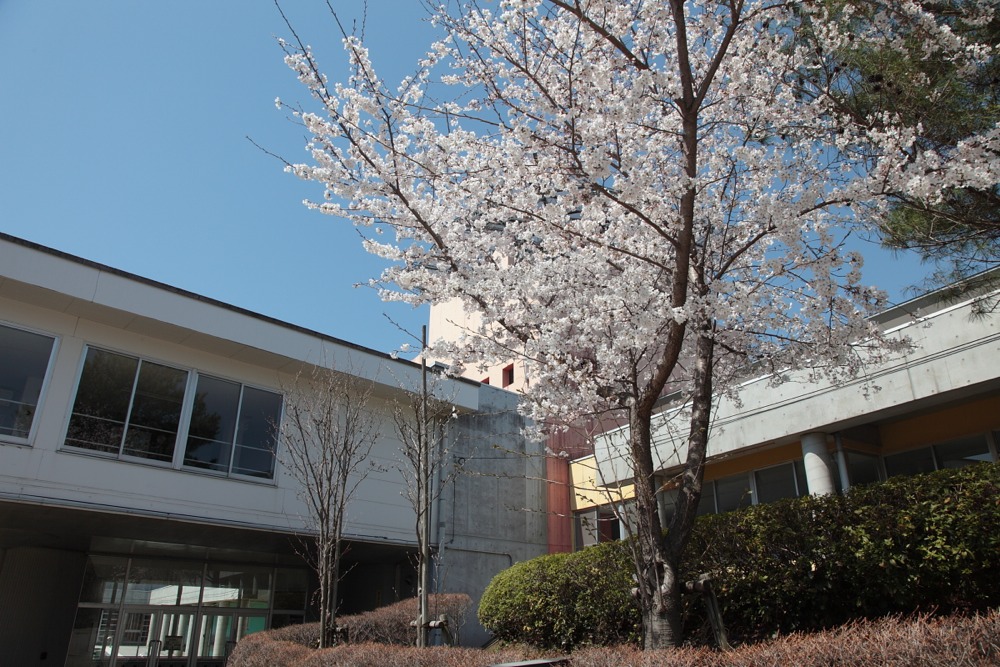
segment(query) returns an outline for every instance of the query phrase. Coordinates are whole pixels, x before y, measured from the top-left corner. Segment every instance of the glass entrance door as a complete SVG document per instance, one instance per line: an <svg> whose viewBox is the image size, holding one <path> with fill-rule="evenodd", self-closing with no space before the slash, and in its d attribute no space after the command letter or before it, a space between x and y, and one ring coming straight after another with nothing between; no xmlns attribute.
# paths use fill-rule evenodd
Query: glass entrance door
<svg viewBox="0 0 1000 667"><path fill-rule="evenodd" d="M196 613L192 611L165 608L131 609L127 608L120 626L115 654L117 667L143 667L154 664L158 667L188 667L196 623Z"/></svg>
<svg viewBox="0 0 1000 667"><path fill-rule="evenodd" d="M276 597L281 603L275 614L279 623L303 619L306 596L306 578L304 570L269 566L98 555L90 555L79 605L67 652L66 667L223 667L226 657L243 636L266 629L273 609L272 595L275 584L279 587Z"/></svg>
<svg viewBox="0 0 1000 667"><path fill-rule="evenodd" d="M118 629L112 663L113 667L220 667L237 641L246 635L265 628L267 615L235 611L207 610L201 612L180 608L127 608Z"/></svg>

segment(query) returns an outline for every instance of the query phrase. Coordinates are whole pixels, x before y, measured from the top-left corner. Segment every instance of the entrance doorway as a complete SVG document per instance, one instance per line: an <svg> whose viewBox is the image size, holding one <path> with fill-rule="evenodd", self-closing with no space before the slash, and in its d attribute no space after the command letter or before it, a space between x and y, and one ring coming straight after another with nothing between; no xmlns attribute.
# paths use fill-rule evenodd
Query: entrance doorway
<svg viewBox="0 0 1000 667"><path fill-rule="evenodd" d="M260 565L112 556L91 554L88 559L75 622L64 667L222 667L236 643L246 635L272 627L303 621L306 602L307 578L305 569Z"/></svg>
<svg viewBox="0 0 1000 667"><path fill-rule="evenodd" d="M126 607L117 628L107 627L105 636L110 635L114 640L102 647L105 659L101 664L110 667L144 667L155 665L159 667L222 667L229 652L239 639L266 626L266 615L261 613L155 607Z"/></svg>

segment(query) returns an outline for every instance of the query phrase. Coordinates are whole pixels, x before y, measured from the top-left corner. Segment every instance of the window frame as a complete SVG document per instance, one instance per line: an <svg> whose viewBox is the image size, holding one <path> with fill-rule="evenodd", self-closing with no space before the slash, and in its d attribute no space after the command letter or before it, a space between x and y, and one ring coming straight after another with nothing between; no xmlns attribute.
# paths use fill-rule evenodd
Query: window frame
<svg viewBox="0 0 1000 667"><path fill-rule="evenodd" d="M183 429L178 433L178 439L183 440L177 460L177 467L182 470L228 478L263 483L273 483L277 478L278 450L280 443L280 426L284 418L286 403L284 394L273 389L194 369L189 379L190 399L186 394ZM192 413L197 390L197 381L201 376L224 382L229 382L239 386L239 394L232 440L229 444L229 456L225 471L187 464L183 461L186 457ZM247 388L276 395L280 401L272 454L272 465L269 477L244 474L233 471L240 432L239 421L244 407L243 403Z"/></svg>
<svg viewBox="0 0 1000 667"><path fill-rule="evenodd" d="M41 421L37 416L42 413L53 373L57 354L61 340L60 336L47 331L0 319L0 326L17 331L49 338L52 342L39 390L27 436L22 437L0 433L0 444L9 444L32 447Z"/></svg>
<svg viewBox="0 0 1000 667"><path fill-rule="evenodd" d="M515 380L515 368L513 362L503 368L501 378L502 389L508 387L514 384Z"/></svg>
<svg viewBox="0 0 1000 667"><path fill-rule="evenodd" d="M66 416L59 447L60 451L143 465L260 484L276 485L278 476L278 450L280 443L279 429L284 417L286 403L285 394L272 388L242 381L220 374L201 371L190 366L180 365L142 354L88 343L84 345L78 364L75 382ZM117 452L109 452L68 444L69 429L80 388L88 355L91 349L137 360L136 371L132 381L124 430ZM133 408L139 375L144 362L158 365L184 372L186 376L172 455L169 461L143 457L126 453L124 445ZM236 416L237 422L229 448L229 459L225 471L185 464L193 407L196 397L198 379L202 376L237 385L239 389L239 402ZM278 422L273 437L272 465L269 476L244 474L232 471L240 432L238 422L246 388L274 394L280 402L277 418Z"/></svg>
<svg viewBox="0 0 1000 667"><path fill-rule="evenodd" d="M146 465L163 468L174 468L177 460L178 448L182 432L186 430L187 410L187 399L192 373L191 369L179 366L169 362L135 353L122 351L99 345L85 344L79 360L75 383L65 421L59 450L85 454L102 458ZM136 368L133 375L126 412L123 432L118 444L118 452L110 452L68 444L69 430L73 418L87 360L90 350L97 350L102 352L136 360ZM142 367L144 362L154 364L186 373L186 375L171 459L166 460L144 457L126 453L125 444Z"/></svg>

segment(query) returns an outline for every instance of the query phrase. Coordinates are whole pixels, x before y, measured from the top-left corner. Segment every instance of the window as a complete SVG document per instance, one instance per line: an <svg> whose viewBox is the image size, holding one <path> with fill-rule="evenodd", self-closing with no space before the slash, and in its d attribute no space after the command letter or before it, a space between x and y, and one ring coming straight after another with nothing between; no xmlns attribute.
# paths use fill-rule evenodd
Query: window
<svg viewBox="0 0 1000 667"><path fill-rule="evenodd" d="M719 479L704 483L702 493L697 512L698 515L728 512L755 504L772 502L779 499L803 496L808 492L803 461L792 462Z"/></svg>
<svg viewBox="0 0 1000 667"><path fill-rule="evenodd" d="M848 473L848 475L851 486L861 485L874 483L881 480L881 476L879 466L879 460L877 456L855 451L845 451Z"/></svg>
<svg viewBox="0 0 1000 667"><path fill-rule="evenodd" d="M279 394L207 375L195 374L194 391L187 390L191 373L146 360L90 347L87 352L65 441L65 445L120 456L134 457L231 474L269 479L273 477L277 426L281 415L282 399ZM183 456L176 452L178 439L184 443Z"/></svg>
<svg viewBox="0 0 1000 667"><path fill-rule="evenodd" d="M600 543L622 539L623 531L620 520L611 506L603 506L598 508L575 513L574 518L574 543L577 550ZM624 508L619 508L620 512L628 511Z"/></svg>
<svg viewBox="0 0 1000 667"><path fill-rule="evenodd" d="M888 476L917 474L947 468L956 468L980 462L989 462L993 459L988 443L984 435L980 434L942 443L885 457L885 468Z"/></svg>
<svg viewBox="0 0 1000 667"><path fill-rule="evenodd" d="M90 347L87 353L66 438L67 445L108 453L131 456L166 462L172 461L178 432L187 376L187 372L159 364Z"/></svg>
<svg viewBox="0 0 1000 667"><path fill-rule="evenodd" d="M6 326L0 325L0 437L26 442L30 437L54 345L54 338Z"/></svg>
<svg viewBox="0 0 1000 667"><path fill-rule="evenodd" d="M509 386L514 383L514 365L510 364L503 369L502 374L502 386L505 387Z"/></svg>
<svg viewBox="0 0 1000 667"><path fill-rule="evenodd" d="M481 380L481 384L489 385L490 383L490 378L487 376Z"/></svg>
<svg viewBox="0 0 1000 667"><path fill-rule="evenodd" d="M957 468L980 462L990 462L992 458L987 441L983 435L977 435L947 442L936 445L933 448L939 468Z"/></svg>
<svg viewBox="0 0 1000 667"><path fill-rule="evenodd" d="M768 503L784 498L794 498L806 493L806 483L804 477L804 470L801 478L797 473L797 466L791 463L762 469L753 472L756 494L756 503Z"/></svg>
<svg viewBox="0 0 1000 667"><path fill-rule="evenodd" d="M934 462L933 453L929 447L884 457L884 462L887 476L891 477L899 475L911 475L934 471L936 467Z"/></svg>
<svg viewBox="0 0 1000 667"><path fill-rule="evenodd" d="M184 461L184 465L243 475L272 478L273 472L276 427L280 420L281 397L277 394L205 375L199 375L195 393Z"/></svg>
<svg viewBox="0 0 1000 667"><path fill-rule="evenodd" d="M715 480L715 485L717 512L722 513L753 505L749 476L745 474Z"/></svg>

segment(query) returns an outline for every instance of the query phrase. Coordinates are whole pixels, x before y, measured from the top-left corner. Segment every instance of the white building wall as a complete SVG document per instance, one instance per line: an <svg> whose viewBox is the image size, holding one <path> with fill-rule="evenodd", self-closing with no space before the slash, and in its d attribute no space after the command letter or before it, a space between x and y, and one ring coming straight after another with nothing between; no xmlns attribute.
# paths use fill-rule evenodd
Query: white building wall
<svg viewBox="0 0 1000 667"><path fill-rule="evenodd" d="M403 496L403 481L397 469L398 449L391 402L420 387L420 367L374 352L61 254L0 238L0 322L56 337L56 352L36 416L33 438L28 446L0 442L0 499L36 503L47 503L280 530L302 530L307 513L295 485L278 464L274 481L233 480L204 472L122 461L62 446L87 345L91 345L280 392L293 384L295 374L312 363L331 366L376 383L374 412L382 434L372 454L379 466L362 485L349 515L348 535L368 536L392 542L414 543L413 511ZM440 396L461 411L478 408L478 387L473 383L447 380L434 383Z"/></svg>
<svg viewBox="0 0 1000 667"><path fill-rule="evenodd" d="M962 398L991 385L1000 386L1000 318L974 316L971 301L945 307L900 325L887 334L892 338L909 340L911 348L882 362L868 361L859 377L837 385L825 380L810 382L804 372L791 373L790 381L771 387L767 377L749 381L740 390L741 405L725 397L716 402L709 437L708 457L715 457L764 444L790 442L809 432L834 432L882 417L889 417L918 405ZM619 429L598 439L595 449L601 475L605 484L632 477L627 452L627 429ZM663 419L654 430L654 459L662 470L677 466L686 459L686 419Z"/></svg>
<svg viewBox="0 0 1000 667"><path fill-rule="evenodd" d="M57 351L36 418L37 427L30 446L5 445L0 450L0 498L35 503L54 503L130 513L152 514L185 520L206 521L281 530L301 530L307 526L306 509L298 496L298 489L279 464L273 482L230 479L209 473L117 460L62 446L86 345L92 345L186 369L199 371L280 392L295 380L292 375L106 325L102 323L0 298L0 320L57 337ZM413 542L413 512L402 495L402 478L394 469L374 471L360 488L347 530L348 534L373 535L390 541ZM382 434L372 455L386 469L398 459L398 448L388 400L380 397L374 411Z"/></svg>
<svg viewBox="0 0 1000 667"><path fill-rule="evenodd" d="M121 459L93 451L63 446L88 346L95 347L280 393L287 402L297 374L328 366L375 384L369 411L381 433L371 454L372 467L349 507L345 534L362 573L352 581L355 607L373 606L409 593L403 581L415 543L415 515L407 498L393 408L410 402L421 386L421 367L377 352L0 234L0 323L53 337L54 350L28 439L0 435L0 518L11 517L0 529L0 597L21 601L26 595L18 563L31 561L27 548L46 552L54 559L74 557L73 583L60 587L61 597L40 602L36 616L58 605L67 612L53 638L36 631L29 652L63 657L85 562L91 550L113 557L191 558L208 563L234 558L261 566L299 567L291 534L309 530L309 518L298 485L283 468L280 442L274 480L232 478L205 470L183 468L180 454L171 463ZM434 547L440 548L438 590L465 592L477 598L495 573L510 563L545 551L544 492L539 444L524 442L515 395L461 379L436 377L429 387L434 396L452 406L456 417L447 428L448 464L456 474L435 512ZM0 635L0 651L8 651L21 631ZM472 621L470 638L483 638L482 630ZM184 448L184 416L176 448ZM194 384L189 374L187 404Z"/></svg>

